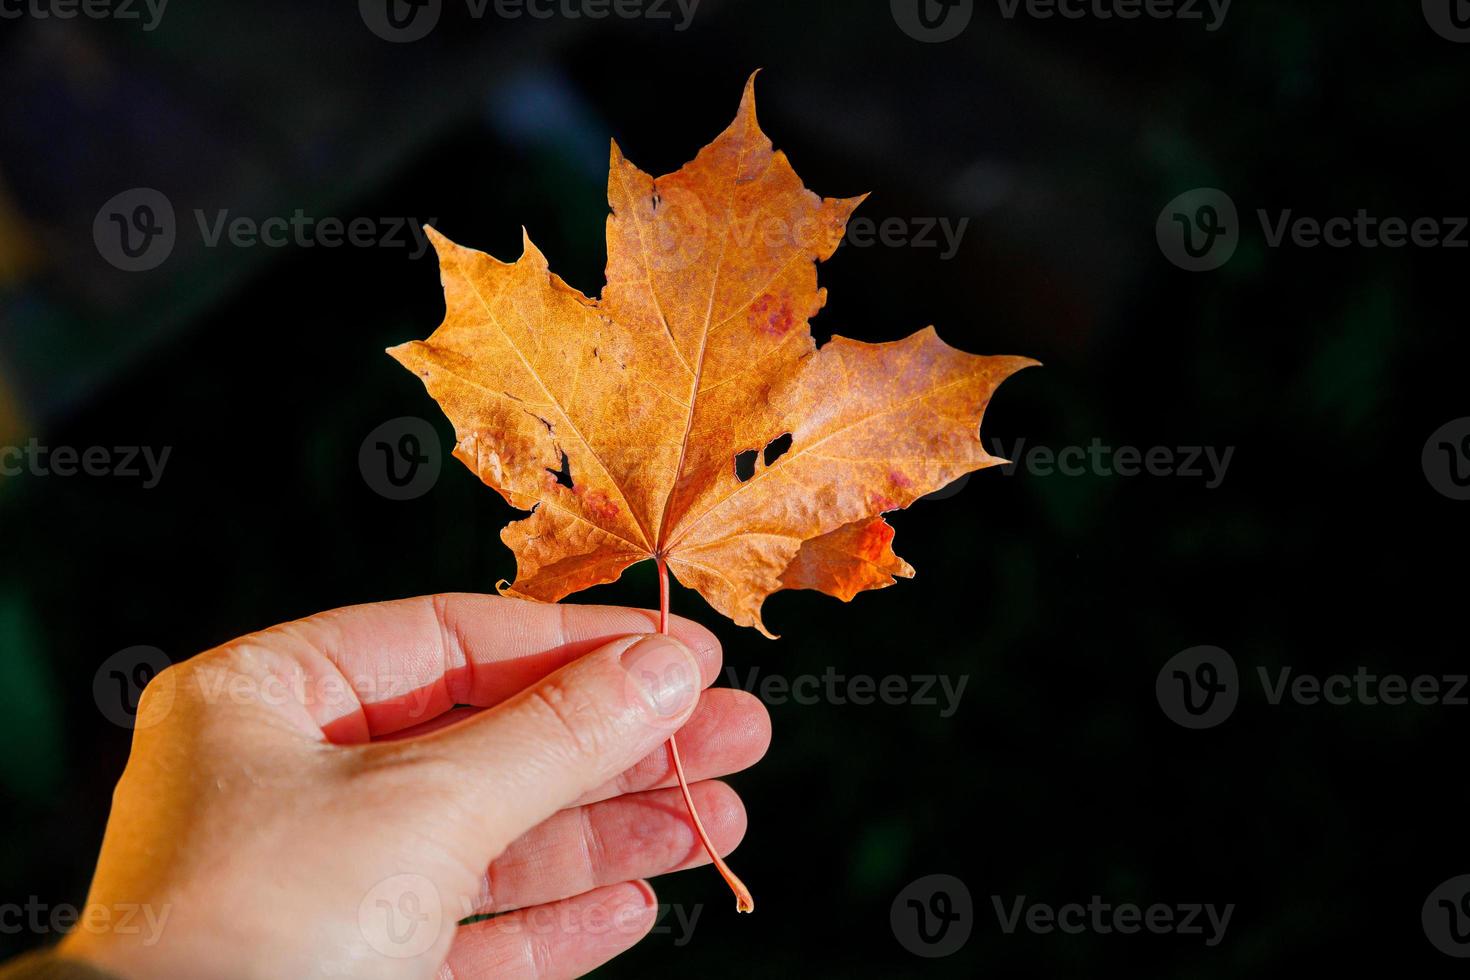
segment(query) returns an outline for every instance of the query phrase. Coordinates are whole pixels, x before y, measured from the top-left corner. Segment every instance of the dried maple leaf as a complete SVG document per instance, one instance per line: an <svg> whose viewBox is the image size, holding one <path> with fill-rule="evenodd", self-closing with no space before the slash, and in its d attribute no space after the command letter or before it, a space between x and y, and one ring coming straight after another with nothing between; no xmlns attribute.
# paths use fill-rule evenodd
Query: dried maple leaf
<svg viewBox="0 0 1470 980"><path fill-rule="evenodd" d="M447 313L428 341L407 343L389 352L420 377L456 427L456 456L515 507L533 512L501 532L517 558L517 578L501 592L549 602L619 577L629 565L651 558L739 624L768 633L759 615L766 596L784 588L816 589L844 599L914 573L891 549L892 528L880 517L974 470L1004 462L985 453L978 433L982 415L998 383L1034 361L1019 357L980 357L951 349L929 328L895 343L867 344L836 336L818 350L807 324L826 302L815 267L834 253L861 198L823 199L808 191L757 124L752 75L734 123L678 172L654 179L627 162L614 142L610 162L607 282L600 299L589 299L549 271L547 260L526 237L521 257L509 265L429 231L439 256Z"/></svg>
<svg viewBox="0 0 1470 980"><path fill-rule="evenodd" d="M680 171L654 180L611 149L607 283L600 300L589 299L550 272L545 257L526 239L522 257L509 265L430 232L440 257L448 315L430 339L393 348L392 355L420 376L456 427L456 455L515 507L534 512L501 534L517 557L518 577L501 591L548 602L614 579L638 560L664 558L676 577L737 623L766 631L759 615L764 598L783 588L813 588L844 598L913 573L889 548L893 532L879 517L972 471L1004 461L986 454L979 437L980 420L995 387L1030 359L966 355L942 343L931 327L898 343L868 344L839 337L816 349L807 322L825 303L814 265L835 251L858 199L822 199L808 191L756 123L752 77L734 123ZM739 473L739 457L763 452L749 473ZM777 458L765 447L789 434L789 448Z"/></svg>

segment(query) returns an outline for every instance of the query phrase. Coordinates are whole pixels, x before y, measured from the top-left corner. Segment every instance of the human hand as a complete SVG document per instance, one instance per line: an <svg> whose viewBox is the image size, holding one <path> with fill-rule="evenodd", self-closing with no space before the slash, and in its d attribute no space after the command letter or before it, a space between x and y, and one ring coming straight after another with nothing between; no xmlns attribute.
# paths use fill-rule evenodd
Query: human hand
<svg viewBox="0 0 1470 980"><path fill-rule="evenodd" d="M662 743L677 730L692 794L717 849L728 854L743 836L746 815L736 793L712 779L756 763L770 743L769 719L758 699L735 689L704 690L719 672L720 646L710 631L676 619L669 638L654 635L657 614L607 607L545 605L488 596L446 595L344 608L246 636L170 668L152 680L139 703L132 753L117 789L87 907L141 906L154 929L74 929L59 950L123 977L543 978L579 976L632 946L652 928L658 906L644 878L708 861L686 816ZM508 913L457 928L457 920L479 913Z"/></svg>

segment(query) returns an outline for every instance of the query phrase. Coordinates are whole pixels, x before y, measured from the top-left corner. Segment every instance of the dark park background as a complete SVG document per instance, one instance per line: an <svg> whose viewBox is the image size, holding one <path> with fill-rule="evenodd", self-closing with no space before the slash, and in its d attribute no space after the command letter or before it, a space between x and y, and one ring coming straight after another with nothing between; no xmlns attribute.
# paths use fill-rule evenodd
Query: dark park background
<svg viewBox="0 0 1470 980"><path fill-rule="evenodd" d="M1234 2L1224 20L1167 18L1037 17L1048 8L977 0L965 29L941 43L915 37L915 2L700 2L692 17L506 19L447 0L435 30L416 42L385 41L352 3L170 3L160 20L2 18L0 31L0 446L169 448L161 478L21 473L0 478L0 905L82 903L130 733L104 664L140 645L178 661L242 633L336 606L441 591L489 591L515 567L497 532L516 514L452 458L450 424L384 347L428 335L444 312L435 259L408 246L207 246L193 214L431 223L459 242L511 259L525 226L562 277L591 296L601 291L608 139L652 174L675 170L726 125L754 68L764 128L818 194L873 193L858 213L895 233L847 242L819 272L830 296L813 333L894 340L929 324L964 351L1032 355L1045 363L1001 386L983 431L1019 461L891 517L917 578L844 604L812 592L777 594L765 609L777 642L721 619L695 593L676 588L674 609L715 629L738 681L839 673L847 679L809 705L773 696L774 744L763 764L731 779L749 805L750 833L732 861L761 903L742 918L709 868L654 882L662 900L700 916L687 937L672 922L599 976L798 976L1183 977L1298 976L1352 965L1365 976L1458 976L1470 944L1444 938L1435 889L1468 872L1464 705L1383 703L1356 681L1343 705L1272 698L1260 675L1449 677L1466 672L1465 574L1470 461L1464 299L1470 231L1440 244L1271 238L1280 217L1433 219L1445 239L1470 211L1462 143L1470 63L1453 0L1370 4ZM999 915L1024 902L1234 906L1224 935L1005 930ZM406 415L432 423L444 467L428 493L394 501L358 465L370 432ZM177 241L160 265L129 273L109 261L104 204L138 187L158 190L175 209ZM1196 729L1173 720L1171 657L1204 645L1227 651L1239 671L1230 716ZM950 875L955 952L922 957L904 890L926 875ZM853 704L852 678L964 681L957 711L919 702ZM1233 254L1216 268L1187 271L1176 213L1203 233L1212 214ZM572 601L656 605L653 567ZM1174 465L1118 476L1119 448L1168 450ZM9 920L0 935L5 956L58 940ZM1179 465L1202 447L1233 454L1219 481ZM1081 466L1059 471L1045 454L1097 445Z"/></svg>

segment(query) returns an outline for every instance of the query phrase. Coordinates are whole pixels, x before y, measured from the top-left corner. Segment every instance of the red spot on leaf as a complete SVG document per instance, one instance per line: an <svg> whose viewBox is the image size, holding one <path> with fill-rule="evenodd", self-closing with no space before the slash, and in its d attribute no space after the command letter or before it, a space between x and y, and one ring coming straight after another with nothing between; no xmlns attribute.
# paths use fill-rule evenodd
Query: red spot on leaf
<svg viewBox="0 0 1470 980"><path fill-rule="evenodd" d="M619 515L619 508L606 492L599 490L587 490L584 485L579 485L574 488L573 492L581 501L587 516L606 522L612 522Z"/></svg>
<svg viewBox="0 0 1470 980"><path fill-rule="evenodd" d="M765 334L779 338L788 333L795 324L795 318L790 309L779 297L764 294L751 304L749 316L750 323Z"/></svg>

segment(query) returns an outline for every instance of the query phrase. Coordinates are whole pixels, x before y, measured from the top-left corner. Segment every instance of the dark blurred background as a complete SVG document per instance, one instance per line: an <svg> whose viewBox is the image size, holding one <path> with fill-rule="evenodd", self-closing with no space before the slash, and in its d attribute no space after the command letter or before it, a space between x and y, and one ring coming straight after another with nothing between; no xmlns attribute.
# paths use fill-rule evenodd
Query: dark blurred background
<svg viewBox="0 0 1470 980"><path fill-rule="evenodd" d="M709 869L656 882L662 900L701 911L693 936L655 935L600 976L1295 976L1351 963L1367 975L1448 976L1459 968L1420 919L1431 891L1467 871L1463 705L1270 703L1257 674L1450 676L1465 670L1464 579L1450 564L1470 544L1459 467L1469 468L1462 247L1273 244L1257 216L1436 218L1447 237L1470 208L1460 150L1470 53L1452 16L1465 4L1234 3L1222 23L1203 1L1192 18L1046 18L990 0L925 10L941 35L974 14L952 40L924 40L913 2L707 0L663 18L474 18L455 0L423 39L389 41L368 5L194 0L134 19L0 18L0 446L169 448L162 476L0 476L0 902L81 903L131 733L98 668L140 644L179 660L244 632L339 605L446 590L489 591L515 567L497 532L515 514L453 459L422 496L394 501L358 465L367 434L404 415L429 420L448 449L453 430L385 346L428 335L443 314L436 264L407 234L372 246L209 246L193 215L370 219L376 234L423 222L504 259L518 255L523 224L567 281L593 296L601 290L608 138L650 173L673 171L723 128L756 67L763 126L818 194L874 193L859 213L903 233L844 247L819 271L831 297L813 332L892 340L930 323L962 350L1033 355L1047 364L1003 385L984 425L1023 465L980 474L892 520L918 578L844 604L814 593L781 593L766 605L777 643L731 625L682 588L673 604L719 633L736 677L964 678L957 711L926 704L772 703L776 740L764 764L732 780L748 803L752 828L734 863L762 901L758 915L739 918ZM1090 902L1234 905L1223 936L1004 931L994 904ZM1212 728L1177 725L1155 687L1170 657L1204 643L1228 650L1239 670L1237 708ZM1029 450L1093 445L1234 450L1224 476L1053 472ZM901 892L933 873L957 877L969 890L969 939L945 956L916 956ZM1181 269L1167 229L1206 211L1167 203L1198 188L1217 188L1238 208L1233 256L1206 272ZM109 213L144 222L134 188L157 190L177 214L167 255L121 256ZM657 590L648 565L576 601L650 605ZM58 938L5 929L0 954Z"/></svg>

